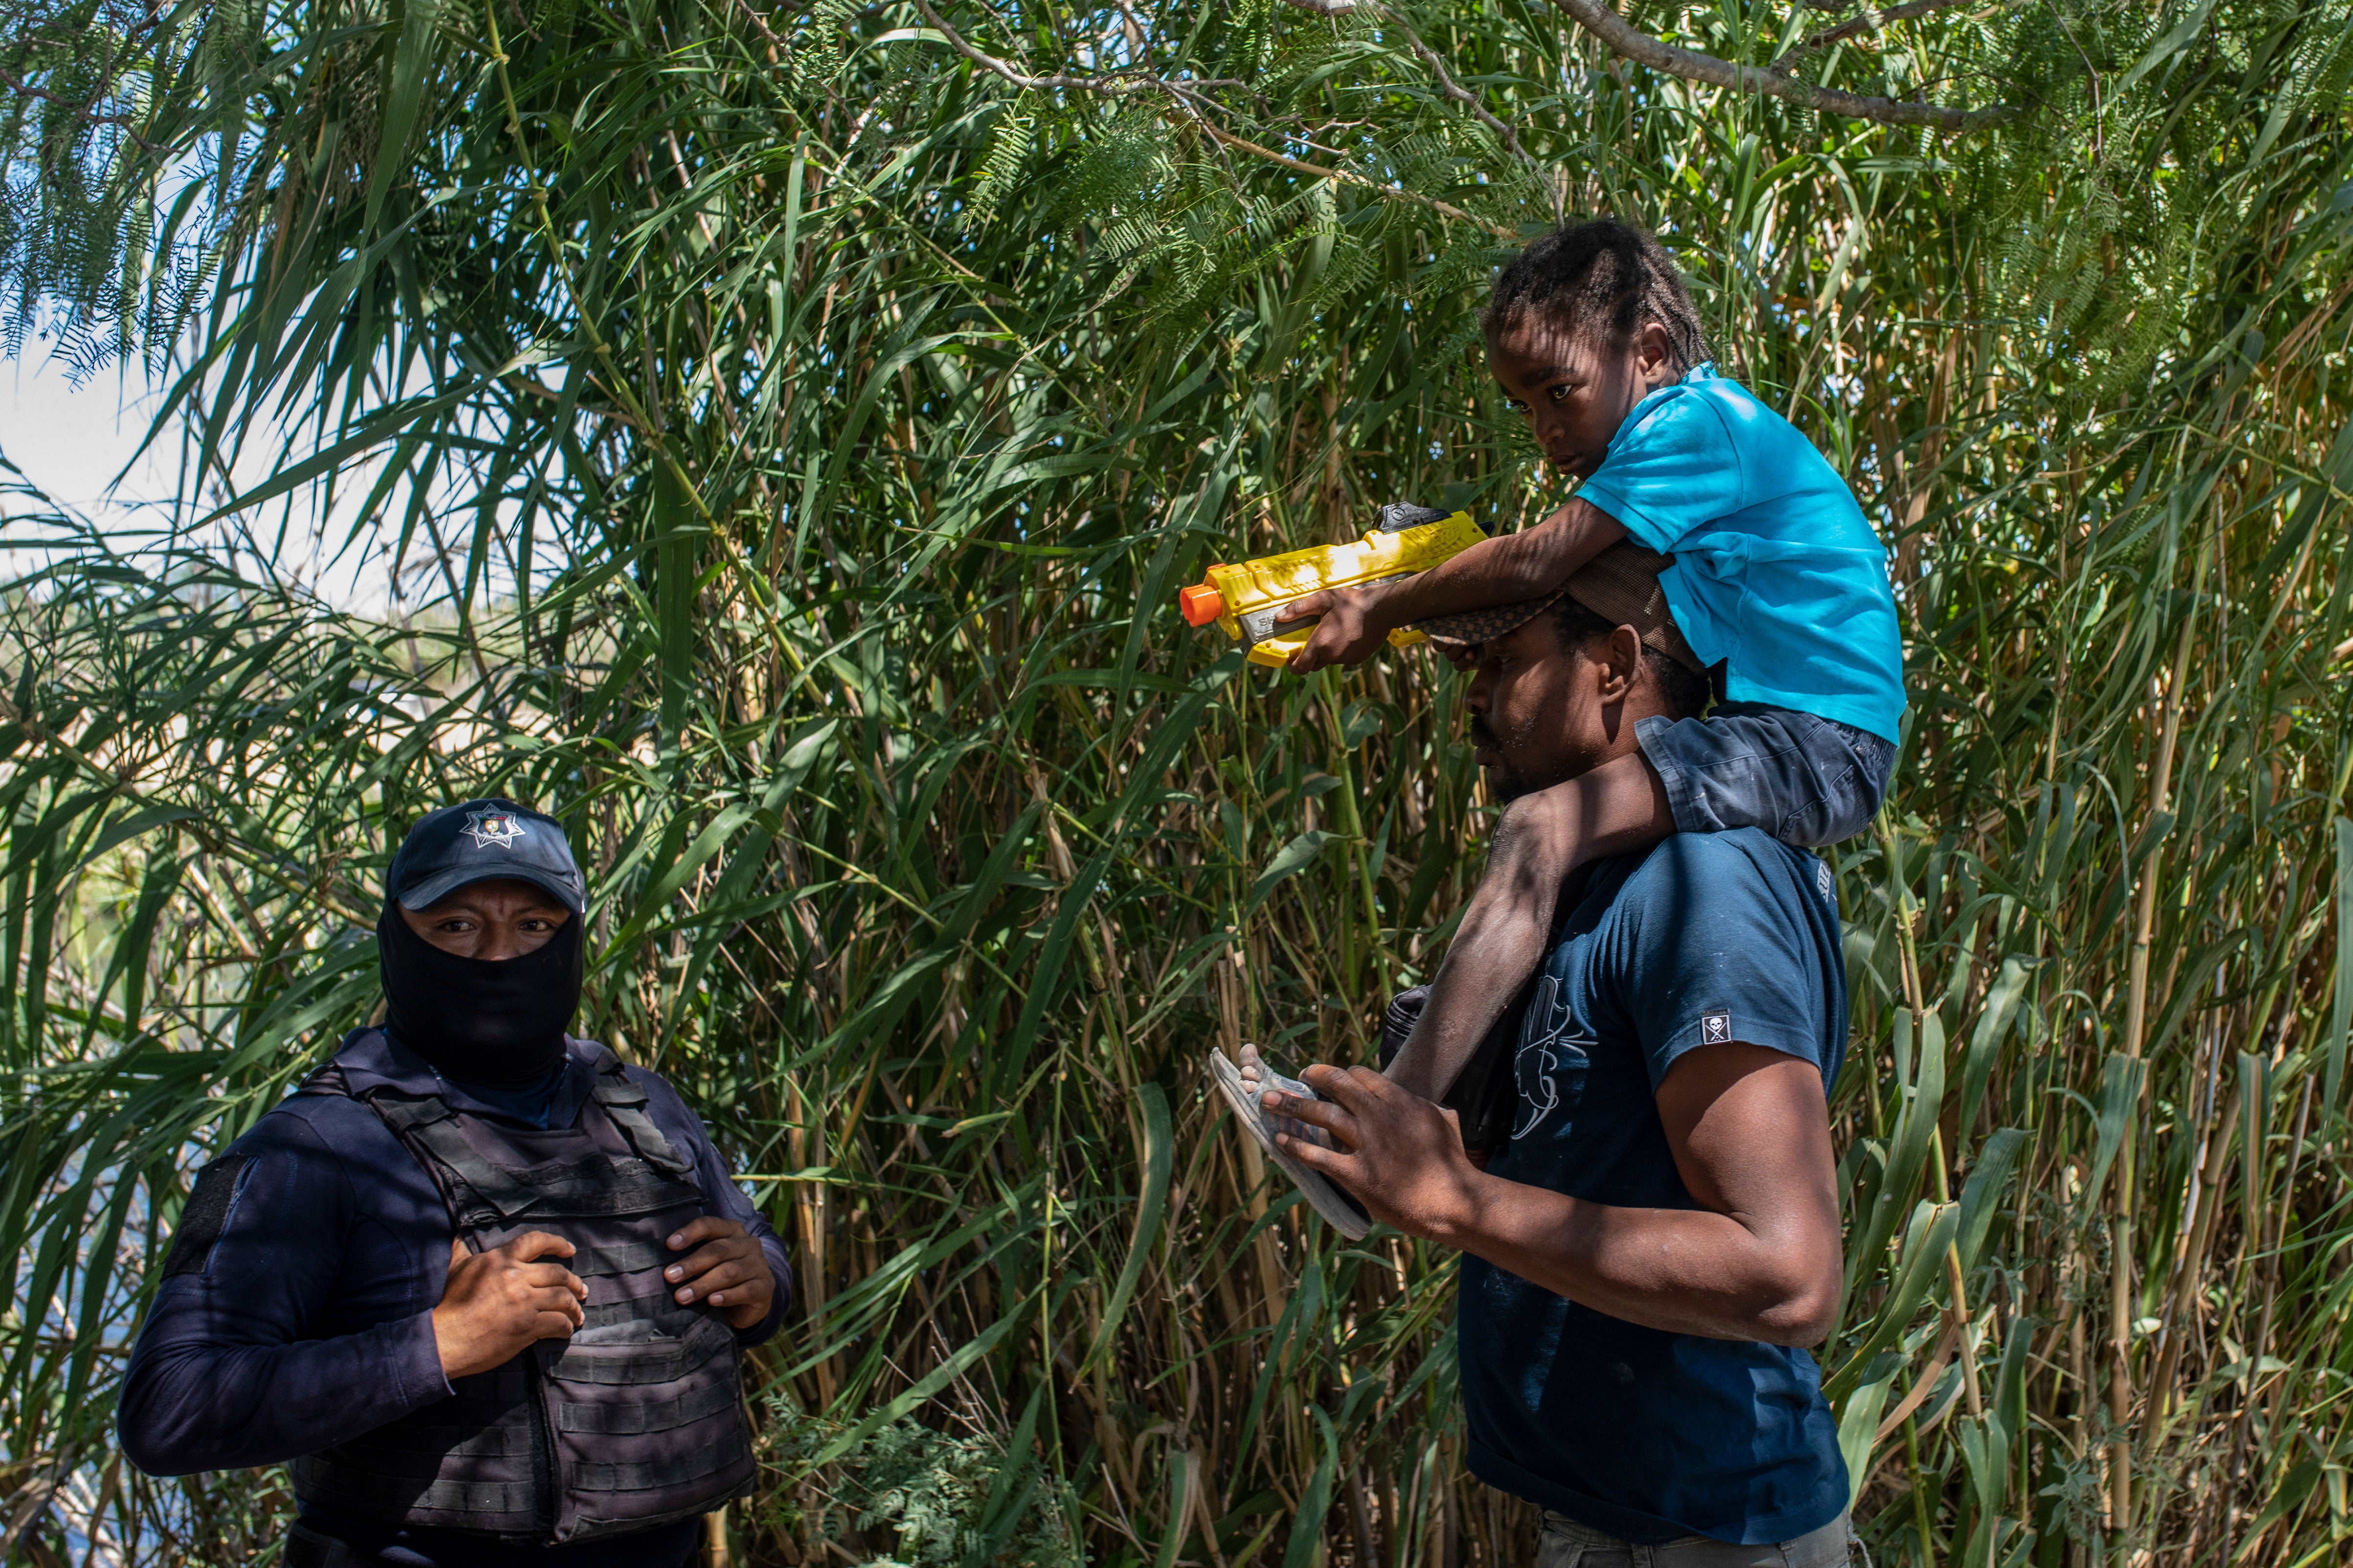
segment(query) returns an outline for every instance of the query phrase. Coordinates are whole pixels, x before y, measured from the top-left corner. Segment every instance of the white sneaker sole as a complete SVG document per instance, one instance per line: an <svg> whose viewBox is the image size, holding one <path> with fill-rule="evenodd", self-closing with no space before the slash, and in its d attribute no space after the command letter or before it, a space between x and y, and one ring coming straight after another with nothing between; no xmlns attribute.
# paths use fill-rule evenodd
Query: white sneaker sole
<svg viewBox="0 0 2353 1568"><path fill-rule="evenodd" d="M1370 1229L1368 1218L1349 1205L1329 1180L1277 1146L1262 1107L1244 1085L1240 1071L1220 1050L1212 1048L1209 1058L1212 1080L1240 1123L1266 1154L1297 1184L1304 1197L1323 1218L1347 1239L1361 1239Z"/></svg>

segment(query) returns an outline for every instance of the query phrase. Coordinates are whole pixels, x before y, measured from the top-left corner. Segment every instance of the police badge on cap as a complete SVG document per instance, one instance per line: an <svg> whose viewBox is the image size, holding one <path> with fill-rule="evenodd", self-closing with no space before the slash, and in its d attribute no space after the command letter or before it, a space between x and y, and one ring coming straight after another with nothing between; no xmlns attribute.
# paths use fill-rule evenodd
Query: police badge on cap
<svg viewBox="0 0 2353 1568"><path fill-rule="evenodd" d="M520 816L511 810L481 809L469 812L462 831L480 848L510 848L527 833Z"/></svg>
<svg viewBox="0 0 2353 1568"><path fill-rule="evenodd" d="M395 854L386 879L386 894L409 910L424 910L469 883L493 879L513 879L530 883L558 899L575 915L585 911L585 879L574 858L560 823L504 798L490 797L468 801L427 814L412 827Z"/></svg>

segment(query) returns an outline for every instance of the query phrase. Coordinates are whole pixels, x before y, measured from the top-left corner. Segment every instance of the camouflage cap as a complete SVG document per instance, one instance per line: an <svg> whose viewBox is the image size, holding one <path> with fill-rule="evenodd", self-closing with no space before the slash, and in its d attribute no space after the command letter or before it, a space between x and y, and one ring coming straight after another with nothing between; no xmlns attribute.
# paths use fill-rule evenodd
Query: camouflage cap
<svg viewBox="0 0 2353 1568"><path fill-rule="evenodd" d="M1570 577L1564 589L1544 596L1451 616L1431 617L1412 625L1447 650L1474 646L1513 631L1555 604L1564 593L1615 626L1633 626L1644 646L1699 674L1705 669L1673 622L1659 577L1673 558L1622 540L1602 551Z"/></svg>
<svg viewBox="0 0 2353 1568"><path fill-rule="evenodd" d="M1448 651L1475 646L1510 633L1557 602L1561 589L1540 597L1446 616L1435 616L1409 624Z"/></svg>

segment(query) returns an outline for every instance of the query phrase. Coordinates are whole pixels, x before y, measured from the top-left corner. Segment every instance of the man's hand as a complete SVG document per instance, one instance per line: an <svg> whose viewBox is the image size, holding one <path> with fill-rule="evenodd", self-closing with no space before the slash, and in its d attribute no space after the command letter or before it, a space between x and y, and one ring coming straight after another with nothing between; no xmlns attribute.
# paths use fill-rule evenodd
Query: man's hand
<svg viewBox="0 0 2353 1568"><path fill-rule="evenodd" d="M696 1246L696 1250L665 1268L664 1279L674 1287L673 1298L683 1305L702 1299L737 1329L751 1329L766 1318L776 1286L762 1247L739 1222L703 1215L668 1237L668 1245L675 1251Z"/></svg>
<svg viewBox="0 0 2353 1568"><path fill-rule="evenodd" d="M1820 1074L1810 1062L1752 1044L1735 1042L1688 1050L1671 1066L1656 1091L1661 1124L1694 1209L1644 1209L1607 1205L1484 1174L1471 1168L1448 1112L1366 1069L1311 1066L1301 1076L1324 1101L1269 1094L1266 1109L1326 1129L1346 1148L1335 1152L1287 1138L1284 1152L1343 1184L1378 1217L1400 1229L1473 1254L1545 1289L1614 1317L1670 1331L1804 1347L1826 1336L1837 1309L1841 1266L1835 1167Z"/></svg>
<svg viewBox="0 0 2353 1568"><path fill-rule="evenodd" d="M582 1321L586 1285L559 1263L536 1261L550 1257L569 1258L576 1251L573 1244L549 1233L534 1231L477 1255L453 1238L449 1268L442 1300L430 1315L444 1376L451 1380L499 1367L538 1340L567 1338Z"/></svg>
<svg viewBox="0 0 2353 1568"><path fill-rule="evenodd" d="M1304 617L1320 616L1305 646L1292 656L1287 668L1303 675L1334 664L1352 666L1366 661L1385 645L1389 626L1378 613L1379 586L1325 590L1305 595L1285 606L1285 619L1276 622L1279 629Z"/></svg>
<svg viewBox="0 0 2353 1568"><path fill-rule="evenodd" d="M1284 1152L1340 1184L1377 1218L1409 1234L1443 1242L1460 1234L1480 1206L1480 1188L1489 1181L1465 1154L1456 1112L1412 1093L1369 1068L1341 1068L1320 1063L1306 1068L1301 1077L1324 1099L1314 1101L1274 1091L1261 1097L1267 1111L1324 1128L1344 1147L1333 1151L1283 1133L1277 1140Z"/></svg>

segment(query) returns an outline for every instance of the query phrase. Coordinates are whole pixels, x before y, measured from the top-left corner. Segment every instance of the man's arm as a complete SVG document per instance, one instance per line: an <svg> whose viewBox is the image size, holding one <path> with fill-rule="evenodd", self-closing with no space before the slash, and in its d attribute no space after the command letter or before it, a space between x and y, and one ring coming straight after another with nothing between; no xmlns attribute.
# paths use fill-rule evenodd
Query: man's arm
<svg viewBox="0 0 2353 1568"><path fill-rule="evenodd" d="M1491 1176L1472 1167L1451 1113L1366 1068L1310 1068L1303 1076L1324 1101L1269 1094L1269 1110L1327 1129L1345 1148L1335 1152L1287 1138L1285 1151L1346 1186L1377 1217L1409 1233L1467 1251L1559 1295L1622 1320L1672 1332L1804 1346L1828 1334L1841 1291L1841 1257L1834 1164L1820 1076L1811 1063L1761 1047L1736 1043L1692 1048L1675 1060L1658 1087L1657 1104L1673 1157L1697 1210L1637 1209L1603 1205Z"/></svg>
<svg viewBox="0 0 2353 1568"><path fill-rule="evenodd" d="M1388 1077L1415 1094L1435 1100L1443 1098L1515 994L1543 962L1563 882L1579 867L1598 858L1645 848L1675 831L1671 805L1657 774L1639 752L1632 752L1510 803L1498 825L1484 873L1441 961L1412 1034L1386 1070Z"/></svg>
<svg viewBox="0 0 2353 1568"><path fill-rule="evenodd" d="M430 1309L440 1296L442 1258L419 1268L414 1313L352 1333L315 1339L338 1282L352 1217L352 1190L340 1161L305 1121L284 1115L269 1120L203 1177L184 1215L164 1279L136 1342L120 1401L118 1421L125 1453L142 1471L164 1476L267 1464L330 1447L448 1395Z"/></svg>
<svg viewBox="0 0 2353 1568"><path fill-rule="evenodd" d="M1395 582L1309 595L1291 605L1292 618L1322 616L1308 643L1291 659L1290 669L1303 674L1334 663L1356 665L1377 651L1390 630L1428 617L1514 603L1552 592L1599 552L1626 535L1618 521L1581 499L1574 498L1536 526L1476 543L1438 566Z"/></svg>

